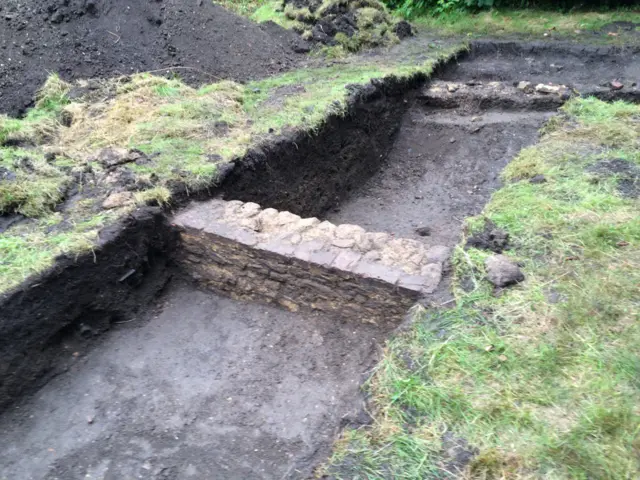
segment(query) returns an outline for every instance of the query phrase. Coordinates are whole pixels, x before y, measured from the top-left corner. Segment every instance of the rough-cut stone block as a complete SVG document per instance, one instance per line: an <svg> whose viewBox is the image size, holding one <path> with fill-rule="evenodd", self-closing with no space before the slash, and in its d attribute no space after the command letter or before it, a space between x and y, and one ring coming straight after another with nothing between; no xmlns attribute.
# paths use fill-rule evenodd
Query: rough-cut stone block
<svg viewBox="0 0 640 480"><path fill-rule="evenodd" d="M327 250L319 250L321 251L312 252L309 257L309 262L321 266L328 268L332 265L338 254L338 253L333 251Z"/></svg>
<svg viewBox="0 0 640 480"><path fill-rule="evenodd" d="M244 203L240 201L236 201L235 200L231 201L225 202L225 207L224 212L225 216L237 216L240 209L243 207Z"/></svg>
<svg viewBox="0 0 640 480"><path fill-rule="evenodd" d="M245 228L249 230L259 232L261 229L261 225L262 225L260 221L257 217L254 217L250 218L245 218L240 221L240 225Z"/></svg>
<svg viewBox="0 0 640 480"><path fill-rule="evenodd" d="M334 236L336 228L336 226L331 223L327 221L322 221L316 228L322 233L330 236Z"/></svg>
<svg viewBox="0 0 640 480"><path fill-rule="evenodd" d="M313 241L304 242L299 244L294 253L295 258L299 259L306 262L310 261L312 253L322 250L325 248L326 243L320 240L311 240Z"/></svg>
<svg viewBox="0 0 640 480"><path fill-rule="evenodd" d="M358 262L362 257L362 255L354 251L346 250L342 250L338 255L333 262L332 266L340 270L349 271L356 266Z"/></svg>
<svg viewBox="0 0 640 480"><path fill-rule="evenodd" d="M294 224L300 221L301 217L292 213L288 212L280 212L277 219L278 224L282 226L290 224Z"/></svg>
<svg viewBox="0 0 640 480"><path fill-rule="evenodd" d="M432 293L436 290L440 283L442 278L442 264L429 264L422 268L421 272L421 276L425 279L425 282L423 291L426 293Z"/></svg>
<svg viewBox="0 0 640 480"><path fill-rule="evenodd" d="M256 216L261 211L261 207L256 203L248 202L241 206L241 207L238 211L239 216L246 218L250 218Z"/></svg>
<svg viewBox="0 0 640 480"><path fill-rule="evenodd" d="M365 261L361 261L352 272L365 277L380 280L391 285L395 285L402 275L402 271L380 264L372 263Z"/></svg>
<svg viewBox="0 0 640 480"><path fill-rule="evenodd" d="M377 262L381 260L381 256L379 251L369 251L364 255L363 259L369 263L373 263Z"/></svg>
<svg viewBox="0 0 640 480"><path fill-rule="evenodd" d="M428 264L435 263L443 263L448 260L451 254L451 249L448 247L440 245L431 247L427 250L426 255L426 259Z"/></svg>
<svg viewBox="0 0 640 480"><path fill-rule="evenodd" d="M263 230L267 231L269 227L276 224L277 217L279 212L275 209L271 208L268 208L263 210L258 214L258 218L263 226Z"/></svg>
<svg viewBox="0 0 640 480"><path fill-rule="evenodd" d="M288 243L277 240L266 243L259 244L258 247L259 249L271 252L280 255L288 257L292 257L295 251L295 246Z"/></svg>
<svg viewBox="0 0 640 480"><path fill-rule="evenodd" d="M422 293L427 285L426 286L427 280L425 277L418 275L410 275L406 274L401 276L397 283L398 287L407 289L418 293Z"/></svg>
<svg viewBox="0 0 640 480"><path fill-rule="evenodd" d="M307 230L320 224L320 220L314 217L312 218L308 218L302 219L298 221L298 225L299 231L303 232Z"/></svg>
<svg viewBox="0 0 640 480"><path fill-rule="evenodd" d="M493 284L498 287L504 287L524 281L525 277L518 265L513 262L510 258L504 255L495 255L490 257L484 262L487 270L487 279Z"/></svg>
<svg viewBox="0 0 640 480"><path fill-rule="evenodd" d="M348 238L336 238L332 240L332 245L336 246L336 247L345 249L349 249L354 247L356 243L355 240Z"/></svg>
<svg viewBox="0 0 640 480"><path fill-rule="evenodd" d="M389 234L381 232L377 232L373 233L370 232L366 234L367 238L371 241L374 247L379 250L383 249L391 238Z"/></svg>
<svg viewBox="0 0 640 480"><path fill-rule="evenodd" d="M363 235L366 233L363 228L355 225L344 224L336 227L335 236L339 239L355 239L356 235Z"/></svg>

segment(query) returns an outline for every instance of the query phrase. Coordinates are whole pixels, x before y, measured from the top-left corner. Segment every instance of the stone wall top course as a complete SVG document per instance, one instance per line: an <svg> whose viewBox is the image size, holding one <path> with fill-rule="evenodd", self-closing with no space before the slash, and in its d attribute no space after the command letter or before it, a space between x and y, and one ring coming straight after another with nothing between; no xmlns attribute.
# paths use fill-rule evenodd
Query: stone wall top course
<svg viewBox="0 0 640 480"><path fill-rule="evenodd" d="M441 282L443 266L452 251L446 246L431 246L416 240L395 237L384 232L367 232L360 226L347 224L337 225L315 218L304 218L289 212L280 212L271 208L262 209L257 203L213 199L205 202L194 203L174 217L173 223L179 227L200 230L251 247L300 261L335 269L392 284L400 288L426 294L433 293Z"/></svg>

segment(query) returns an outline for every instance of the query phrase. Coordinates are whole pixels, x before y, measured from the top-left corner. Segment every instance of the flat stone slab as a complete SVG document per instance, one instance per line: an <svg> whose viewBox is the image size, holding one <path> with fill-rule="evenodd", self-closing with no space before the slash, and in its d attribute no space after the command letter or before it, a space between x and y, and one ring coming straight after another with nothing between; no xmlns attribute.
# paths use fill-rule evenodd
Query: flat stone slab
<svg viewBox="0 0 640 480"><path fill-rule="evenodd" d="M222 291L234 297L254 299L277 303L293 311L302 306L319 310L342 311L374 321L388 314L400 315L417 300L436 291L441 281L443 265L450 255L450 249L442 246L429 246L417 240L397 238L385 233L367 231L356 225L337 225L314 218L302 218L294 214L269 208L263 209L258 204L215 199L204 202L194 203L174 217L172 223L179 228L183 247L179 260L187 273L217 291Z"/></svg>

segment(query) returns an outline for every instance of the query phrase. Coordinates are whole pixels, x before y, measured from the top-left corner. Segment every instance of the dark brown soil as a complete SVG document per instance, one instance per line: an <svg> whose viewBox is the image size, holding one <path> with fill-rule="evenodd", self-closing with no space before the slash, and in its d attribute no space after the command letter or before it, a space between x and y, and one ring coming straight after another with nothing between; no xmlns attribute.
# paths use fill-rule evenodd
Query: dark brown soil
<svg viewBox="0 0 640 480"><path fill-rule="evenodd" d="M433 244L455 245L459 239L463 218L480 213L493 192L500 187L500 173L522 148L536 142L538 129L567 100L557 95L528 95L512 86L519 81L572 86L579 92L587 92L604 98L638 100L637 80L640 76L640 60L637 53L612 47L597 47L488 41L474 43L470 53L447 66L436 78L446 80L431 83L441 91L437 94L426 89L416 100L402 121L399 136L379 173L352 192L350 197L326 217L332 222L358 224L370 231L385 231L403 237L411 237ZM614 92L602 86L616 78L625 84L623 91ZM405 41L407 48L419 39Z"/></svg>
<svg viewBox="0 0 640 480"><path fill-rule="evenodd" d="M139 210L132 215L101 231L99 241L92 252L79 256L59 257L55 266L19 289L0 295L0 410L43 384L65 367L69 348L83 350L89 347L93 339L110 328L114 322L129 318L150 304L169 279L171 273L168 267L169 252L174 249L173 235L160 208L148 207Z"/></svg>
<svg viewBox="0 0 640 480"><path fill-rule="evenodd" d="M298 64L303 57L295 53L301 41L296 34L273 25L263 27L235 15L207 0L23 0L4 0L0 4L0 113L20 114L32 103L34 94L51 72L57 72L65 79L110 77L144 71L165 70L170 67L188 83L195 84L229 78L241 81L264 76L286 70Z"/></svg>
<svg viewBox="0 0 640 480"><path fill-rule="evenodd" d="M640 47L621 48L612 46L588 46L568 44L531 43L479 41L473 43L473 48L469 56L451 67L446 73L439 77L442 80L508 81L515 82L523 81L560 84L575 88L578 92L593 91L595 86L607 85L613 80L617 80L624 84L624 90L637 90L640 79Z"/></svg>
<svg viewBox="0 0 640 480"><path fill-rule="evenodd" d="M632 198L636 198L640 197L640 167L630 162L623 159L609 159L600 161L593 165L587 168L587 171L595 175L595 180L604 177L615 177L617 181L617 190L623 197Z"/></svg>
<svg viewBox="0 0 640 480"><path fill-rule="evenodd" d="M159 480L200 478L239 479L305 478L328 453L339 427L362 418L359 386L375 356L377 345L390 333L374 326L340 322L306 312L294 313L223 299L182 284L174 285L154 310L150 303L170 275L171 234L157 211L139 225L117 226L107 247L76 261L64 260L51 272L7 298L2 298L0 402L14 402L0 417L0 478L23 479L138 478ZM456 243L463 217L479 212L499 182L498 172L522 147L536 140L536 130L549 114L514 101L490 103L489 109L467 109L454 102L445 109L403 95L411 84L395 84L390 80L355 90L347 117L332 117L316 136L295 133L254 151L221 175L222 188L214 192L310 216L338 206L331 219L447 244ZM508 85L517 80L589 83L615 77L628 81L637 71L637 57L618 57L604 68L593 68L577 55L555 52L568 66L550 75L544 53L521 53L497 49L447 72L448 80L460 82L503 79ZM442 465L465 465L474 451L465 444L452 442ZM70 368L33 395L20 399L19 393L39 385L36 378L46 379L57 357ZM94 345L77 341L106 331ZM236 71L257 72L253 65L241 65ZM419 227L429 227L427 238L414 231ZM240 40L234 40L234 49L247 50ZM159 8L156 1L135 8ZM64 21L45 27L51 29L67 26ZM493 70L505 78L485 76ZM172 37L171 45L184 45Z"/></svg>
<svg viewBox="0 0 640 480"><path fill-rule="evenodd" d="M312 135L305 132L296 132L282 137L252 150L228 172L221 184L225 199L257 202L263 206L292 212L305 217L320 216L346 198L366 180L377 172L396 139L402 117L408 105L405 101L406 92L415 84L415 80L396 83L390 80L385 83L352 88L346 115L331 115L319 130Z"/></svg>

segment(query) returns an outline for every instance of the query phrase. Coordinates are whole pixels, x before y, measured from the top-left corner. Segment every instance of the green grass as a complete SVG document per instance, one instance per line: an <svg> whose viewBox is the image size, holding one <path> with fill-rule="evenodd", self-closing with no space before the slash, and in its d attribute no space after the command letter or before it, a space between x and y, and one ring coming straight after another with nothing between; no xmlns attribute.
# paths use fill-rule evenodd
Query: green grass
<svg viewBox="0 0 640 480"><path fill-rule="evenodd" d="M347 61L335 66L315 69L302 69L250 83L247 88L243 102L246 111L252 121L254 135L263 135L271 129L278 133L286 129L298 126L313 130L321 125L328 113L343 114L346 110L347 91L344 86L352 84L365 84L371 80L391 76L406 78L416 74L429 75L438 60L448 57L462 47L456 46L442 50L433 50L427 59L420 62L402 61L393 62L383 58L375 64L369 62ZM292 94L280 93L285 89L292 86L296 88L296 92Z"/></svg>
<svg viewBox="0 0 640 480"><path fill-rule="evenodd" d="M372 395L375 424L369 429L346 432L326 470L340 478L393 479L441 478L446 459L442 444L444 431L467 440L479 452L458 478L628 479L640 477L640 359L638 348L640 341L640 232L639 201L619 196L615 178L591 176L585 167L605 158L621 158L640 165L640 107L619 102L608 104L592 99L572 100L547 127L540 143L522 152L504 171L505 186L494 195L481 218L468 219L468 231L474 231L487 217L511 234L513 247L508 254L523 263L527 281L495 297L484 275L485 251L457 249L454 256L456 305L452 308L417 312L413 329L392 339L367 388ZM537 174L544 174L548 182L534 185L526 180ZM462 279L476 287L471 291L462 290Z"/></svg>
<svg viewBox="0 0 640 480"><path fill-rule="evenodd" d="M100 229L116 220L124 212L120 211L111 211L98 213L90 210L83 215L73 215L73 221L66 220L59 214L54 214L30 223L20 225L0 235L0 278L3 283L0 292L8 291L18 286L32 275L41 273L53 265L57 257L62 255L71 257L91 251L97 240Z"/></svg>
<svg viewBox="0 0 640 480"><path fill-rule="evenodd" d="M465 12L454 12L438 16L424 16L412 19L412 23L429 32L447 36L463 36L475 38L479 37L520 36L540 38L551 37L563 37L586 41L595 41L591 33L612 22L621 21L640 22L640 10L622 10L606 12L579 12L563 13L556 11L545 11L529 9L512 10L494 9L476 14ZM637 43L637 35L620 32L617 36L604 36L605 41L616 43L630 42Z"/></svg>
<svg viewBox="0 0 640 480"><path fill-rule="evenodd" d="M538 38L567 38L579 41L612 43L617 44L638 43L637 32L618 31L617 35L594 38L591 33L599 30L607 24L620 21L640 23L640 9L622 9L607 11L579 11L563 12L555 10L524 9L494 9L475 13L456 11L438 15L424 15L411 19L412 23L420 29L443 36L462 36L470 38L512 36ZM219 3L238 14L246 16L257 22L272 21L286 28L304 29L298 21L288 18L285 14L280 0L246 0L238 2L229 0L220 0Z"/></svg>

